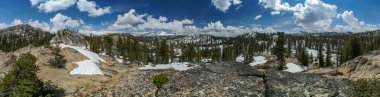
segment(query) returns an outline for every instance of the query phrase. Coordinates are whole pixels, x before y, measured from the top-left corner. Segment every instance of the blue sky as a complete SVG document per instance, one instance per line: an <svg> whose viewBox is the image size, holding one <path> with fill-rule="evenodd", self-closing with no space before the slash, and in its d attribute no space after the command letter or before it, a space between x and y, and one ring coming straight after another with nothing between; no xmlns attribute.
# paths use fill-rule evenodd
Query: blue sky
<svg viewBox="0 0 380 97"><path fill-rule="evenodd" d="M142 33L164 31L182 34L197 33L206 33L222 35L234 35L253 31L264 32L284 31L291 33L300 31L319 32L328 32L332 31L341 32L348 32L346 31L358 32L378 29L380 25L380 1L376 0L3 0L0 4L0 28L7 27L18 24L29 24L53 32L60 29L67 28L79 30L88 33L102 33L119 32Z"/></svg>

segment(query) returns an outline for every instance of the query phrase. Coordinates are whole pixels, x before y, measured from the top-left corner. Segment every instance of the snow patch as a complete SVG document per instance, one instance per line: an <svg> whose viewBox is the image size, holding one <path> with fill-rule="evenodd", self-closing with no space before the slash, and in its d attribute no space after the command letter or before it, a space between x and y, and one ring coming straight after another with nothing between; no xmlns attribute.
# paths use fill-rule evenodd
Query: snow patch
<svg viewBox="0 0 380 97"><path fill-rule="evenodd" d="M116 56L114 56L114 59L119 63L123 63L124 61L122 58L124 57L119 58Z"/></svg>
<svg viewBox="0 0 380 97"><path fill-rule="evenodd" d="M240 62L240 63L244 62L244 56L242 54L240 55L236 58L236 62Z"/></svg>
<svg viewBox="0 0 380 97"><path fill-rule="evenodd" d="M78 65L78 67L74 69L70 72L70 75L103 75L103 73L101 69L97 66L97 63L101 62L105 62L99 55L93 52L87 50L86 51L84 47L71 46L71 45L60 44L59 47L62 48L71 48L77 51L88 58L88 60L81 61L77 62L73 62Z"/></svg>
<svg viewBox="0 0 380 97"><path fill-rule="evenodd" d="M293 73L301 72L306 70L308 68L306 67L302 67L304 66L297 65L293 63L287 63L286 65L287 69L283 71L285 71Z"/></svg>
<svg viewBox="0 0 380 97"><path fill-rule="evenodd" d="M95 53L87 50L84 49L86 48L74 46L62 44L58 45L61 47L59 48L70 48L74 49L91 60L92 61L98 63L99 61L104 62L105 62L103 59L98 56L99 55Z"/></svg>
<svg viewBox="0 0 380 97"><path fill-rule="evenodd" d="M77 68L73 69L70 73L70 75L103 75L103 73L100 68L96 65L96 63L91 60L83 60L85 61L75 62L78 66Z"/></svg>
<svg viewBox="0 0 380 97"><path fill-rule="evenodd" d="M252 58L254 58L254 61L251 63L250 64L251 66L260 65L258 64L263 64L267 63L267 59L266 61L264 56L256 56Z"/></svg>
<svg viewBox="0 0 380 97"><path fill-rule="evenodd" d="M139 70L152 70L167 69L172 69L170 68L180 71L184 71L192 68L196 66L193 66L189 67L190 62L189 64L189 62L184 62L182 63L175 63L165 64L149 65L144 65L143 67L139 67Z"/></svg>

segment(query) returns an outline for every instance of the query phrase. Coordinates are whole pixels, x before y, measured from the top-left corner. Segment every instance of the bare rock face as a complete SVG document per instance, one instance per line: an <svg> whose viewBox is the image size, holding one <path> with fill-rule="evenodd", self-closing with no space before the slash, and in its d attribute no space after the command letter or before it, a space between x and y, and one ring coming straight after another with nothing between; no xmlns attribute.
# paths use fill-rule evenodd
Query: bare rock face
<svg viewBox="0 0 380 97"><path fill-rule="evenodd" d="M344 75L349 77L350 79L367 78L380 78L380 51L376 50L376 51L369 52L368 54L361 56L358 57L339 66L338 71L340 73Z"/></svg>
<svg viewBox="0 0 380 97"><path fill-rule="evenodd" d="M346 97L348 94L351 81L347 79L331 79L325 78L321 76L312 74L298 73L297 74L279 71L270 70L263 72L258 71L247 65L239 63L233 62L225 62L227 63L208 64L204 64L199 67L189 70L182 72L178 72L171 74L171 80L168 85L164 86L162 89L158 90L158 96L217 96L236 96L241 97L241 96L264 97Z"/></svg>
<svg viewBox="0 0 380 97"><path fill-rule="evenodd" d="M203 64L203 65L195 69L182 72L177 72L172 74L170 83L158 91L158 96L185 97L194 96L198 96L205 97L209 96L213 97L226 96L230 97L231 96L243 97L244 96L263 97L265 94L265 86L263 78L262 80L263 73L260 72L247 65L232 62L230 63L207 64Z"/></svg>
<svg viewBox="0 0 380 97"><path fill-rule="evenodd" d="M85 35L82 34L77 32L66 29L63 29L58 31L56 36L51 40L51 43L56 44L62 43L65 44L70 45L83 47L87 46L87 40L85 39Z"/></svg>

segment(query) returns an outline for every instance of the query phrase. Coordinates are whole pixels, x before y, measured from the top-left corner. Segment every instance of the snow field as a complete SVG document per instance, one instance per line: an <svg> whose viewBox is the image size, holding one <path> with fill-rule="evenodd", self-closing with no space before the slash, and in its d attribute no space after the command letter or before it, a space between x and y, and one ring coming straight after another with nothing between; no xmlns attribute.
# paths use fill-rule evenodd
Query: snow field
<svg viewBox="0 0 380 97"><path fill-rule="evenodd" d="M60 44L59 47L62 48L71 48L77 51L88 58L88 60L78 61L80 62L73 62L78 65L78 67L74 69L70 72L70 75L103 75L103 73L101 69L97 66L97 63L101 62L105 62L99 55L93 52L86 50L82 47L73 46L62 44Z"/></svg>

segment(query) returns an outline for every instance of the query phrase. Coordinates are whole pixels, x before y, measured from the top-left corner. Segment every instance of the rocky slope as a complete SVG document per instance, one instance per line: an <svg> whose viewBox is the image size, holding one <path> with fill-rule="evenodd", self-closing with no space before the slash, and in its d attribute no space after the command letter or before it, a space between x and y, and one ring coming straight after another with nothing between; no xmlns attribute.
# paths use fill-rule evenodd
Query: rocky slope
<svg viewBox="0 0 380 97"><path fill-rule="evenodd" d="M259 97L330 97L345 97L348 95L349 85L351 81L347 79L330 79L322 77L318 75L310 74L304 74L302 73L296 74L285 72L269 70L270 71L263 72L256 70L247 65L234 62L224 62L226 63L208 64L204 64L189 70L181 72L172 70L140 71L131 71L121 76L119 80L109 87L96 91L92 90L90 96L100 97L107 96L154 96L156 91L159 97L179 97L198 96L205 97L209 96L213 97L226 96L236 96L240 97L244 96ZM163 72L169 74L170 78L170 82L161 89L157 91L157 88L153 85L152 80L154 76Z"/></svg>
<svg viewBox="0 0 380 97"><path fill-rule="evenodd" d="M378 51L372 51L364 55L358 57L352 60L342 64L338 69L338 72L344 75L349 77L350 79L367 78L379 78L380 76L380 51L376 50Z"/></svg>

